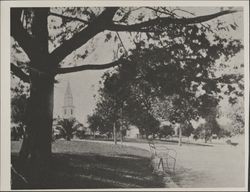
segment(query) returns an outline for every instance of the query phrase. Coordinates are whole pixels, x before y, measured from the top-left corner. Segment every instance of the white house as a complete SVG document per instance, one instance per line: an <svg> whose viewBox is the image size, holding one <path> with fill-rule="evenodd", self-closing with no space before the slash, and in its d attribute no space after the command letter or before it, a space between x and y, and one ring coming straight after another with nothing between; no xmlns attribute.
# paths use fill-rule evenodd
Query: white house
<svg viewBox="0 0 250 192"><path fill-rule="evenodd" d="M129 128L126 132L126 136L124 137L129 138L138 138L139 136L139 129L135 126L129 126Z"/></svg>

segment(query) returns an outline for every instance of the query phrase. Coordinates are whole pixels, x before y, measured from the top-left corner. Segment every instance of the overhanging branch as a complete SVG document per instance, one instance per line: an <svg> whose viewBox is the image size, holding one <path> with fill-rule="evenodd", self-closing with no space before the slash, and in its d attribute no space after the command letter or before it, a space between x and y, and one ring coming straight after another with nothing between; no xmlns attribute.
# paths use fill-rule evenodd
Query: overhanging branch
<svg viewBox="0 0 250 192"><path fill-rule="evenodd" d="M33 46L39 45L38 44L27 32L23 27L20 20L22 9L18 8L11 8L11 35L19 44L31 60L36 54L37 56L36 52L37 48Z"/></svg>
<svg viewBox="0 0 250 192"><path fill-rule="evenodd" d="M147 7L149 6L145 7L146 8L152 10L157 13L164 14L170 16L174 16L173 12L167 11L162 11L159 9L152 7Z"/></svg>
<svg viewBox="0 0 250 192"><path fill-rule="evenodd" d="M29 75L28 75L24 72L18 67L14 64L12 62L11 65L11 71L13 74L14 75L21 79L22 80L27 83L31 82L30 81Z"/></svg>
<svg viewBox="0 0 250 192"><path fill-rule="evenodd" d="M168 26L172 24L182 25L195 24L205 22L221 16L233 13L238 12L237 10L226 10L224 11L218 12L213 14L195 17L189 18L178 18L166 17L162 17L143 22L137 24L127 25L117 24L113 24L108 27L108 30L114 31L118 31L139 32L154 32L156 31L155 27L164 27Z"/></svg>
<svg viewBox="0 0 250 192"><path fill-rule="evenodd" d="M53 12L49 12L49 16L50 15L63 18L64 19L71 21L77 21L81 22L85 24L89 24L89 22L83 19L78 18L76 17L72 17L64 15L58 14Z"/></svg>
<svg viewBox="0 0 250 192"><path fill-rule="evenodd" d="M63 74L67 73L76 72L87 70L101 70L106 69L117 66L124 63L127 60L123 59L118 59L120 60L116 60L116 61L104 64L90 64L73 67L65 68L58 68L56 72L58 74Z"/></svg>
<svg viewBox="0 0 250 192"><path fill-rule="evenodd" d="M50 60L54 63L58 63L61 61L68 55L72 52L86 43L92 38L100 32L106 29L112 22L113 17L115 14L118 8L116 7L108 7L95 19L85 28L81 31L73 36L71 39L67 40L60 46L53 51L50 55Z"/></svg>
<svg viewBox="0 0 250 192"><path fill-rule="evenodd" d="M239 83L239 81L243 80L243 77L245 77L241 74L224 74L219 77L211 78L201 76L199 77L193 76L192 79L201 82L199 81L207 82L222 83L226 84L230 84Z"/></svg>

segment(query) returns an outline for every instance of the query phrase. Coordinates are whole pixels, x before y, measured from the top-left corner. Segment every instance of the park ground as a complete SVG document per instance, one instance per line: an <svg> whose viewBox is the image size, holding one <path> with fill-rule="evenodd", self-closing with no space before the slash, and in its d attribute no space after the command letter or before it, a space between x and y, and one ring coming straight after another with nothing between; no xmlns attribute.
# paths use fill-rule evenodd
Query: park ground
<svg viewBox="0 0 250 192"><path fill-rule="evenodd" d="M52 166L53 178L50 188L128 188L161 188L165 187L192 188L214 188L221 187L225 188L232 187L244 187L244 178L245 174L244 159L244 142L240 142L238 146L233 146L224 144L202 145L183 144L181 147L172 142L159 143L156 145L165 145L177 151L177 161L175 173L163 174L155 173L150 165L150 154L148 144L141 142L126 142L116 145L109 141L89 141L85 140L77 141L68 141L58 140L52 144L53 158ZM15 165L18 152L20 148L21 142L11 142L12 160L12 164ZM19 186L11 186L15 188Z"/></svg>

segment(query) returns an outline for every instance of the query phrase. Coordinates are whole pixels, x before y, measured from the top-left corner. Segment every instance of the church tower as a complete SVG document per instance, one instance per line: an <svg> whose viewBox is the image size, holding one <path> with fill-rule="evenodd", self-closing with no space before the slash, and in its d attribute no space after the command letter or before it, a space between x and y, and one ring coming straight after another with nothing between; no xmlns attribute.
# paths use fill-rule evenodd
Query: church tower
<svg viewBox="0 0 250 192"><path fill-rule="evenodd" d="M63 115L63 118L69 119L67 118L73 118L75 114L74 113L73 97L72 95L71 88L69 82L68 82L64 97Z"/></svg>

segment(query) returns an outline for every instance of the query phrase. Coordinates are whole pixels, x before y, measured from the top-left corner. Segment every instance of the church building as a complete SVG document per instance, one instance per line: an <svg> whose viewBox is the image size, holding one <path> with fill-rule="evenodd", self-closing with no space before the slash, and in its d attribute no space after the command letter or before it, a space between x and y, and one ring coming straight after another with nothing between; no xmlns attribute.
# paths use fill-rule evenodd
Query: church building
<svg viewBox="0 0 250 192"><path fill-rule="evenodd" d="M70 83L68 82L64 97L63 116L62 114L63 118L67 119L72 118L75 116L75 108L73 104L73 96L71 90Z"/></svg>

